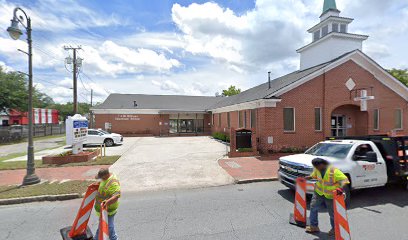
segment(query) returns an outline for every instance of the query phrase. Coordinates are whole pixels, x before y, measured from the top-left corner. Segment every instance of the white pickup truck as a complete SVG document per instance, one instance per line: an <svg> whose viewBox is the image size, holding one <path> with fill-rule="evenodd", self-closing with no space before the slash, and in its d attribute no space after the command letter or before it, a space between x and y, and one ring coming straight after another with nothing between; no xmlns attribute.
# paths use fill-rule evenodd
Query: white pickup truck
<svg viewBox="0 0 408 240"><path fill-rule="evenodd" d="M395 182L400 181L406 184L408 173L408 136L402 137L390 137L389 136L374 136L334 138L318 143L309 149L303 154L299 154L282 157L280 159L279 178L281 183L293 189L295 185L296 178L310 175L313 171L312 160L317 157L325 159L348 176L351 183L346 190L346 194L350 194L350 190L383 186L389 182ZM308 187L307 191L309 194L313 193L313 187ZM313 186L314 181L310 181L308 186Z"/></svg>

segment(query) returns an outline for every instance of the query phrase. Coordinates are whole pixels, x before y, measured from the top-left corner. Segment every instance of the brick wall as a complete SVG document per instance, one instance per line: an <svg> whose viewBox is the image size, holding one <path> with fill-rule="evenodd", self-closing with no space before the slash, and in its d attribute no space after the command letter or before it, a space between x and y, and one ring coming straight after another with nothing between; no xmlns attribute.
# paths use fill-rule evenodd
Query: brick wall
<svg viewBox="0 0 408 240"><path fill-rule="evenodd" d="M282 101L278 103L276 108L269 108L259 109L260 123L258 133L260 137L260 147L262 151L272 150L278 150L284 147L308 147L319 141L331 136L331 118L332 114L345 114L350 127L347 131L347 135L385 134L394 129L394 113L395 109L399 108L403 110L404 115L403 119L404 129L397 132L400 134L408 134L408 111L407 102L394 92L380 82L371 74L352 61L348 61L334 69L288 92L281 96ZM354 101L354 95L350 96L350 92L344 85L351 77L356 84L355 89L366 88L372 88L372 94L377 98L368 102L368 112L360 112L360 103ZM283 109L286 107L294 107L296 112L295 117L295 131L290 133L283 132ZM315 131L315 122L314 109L317 107L322 108L322 131ZM380 109L380 126L379 130L374 130L374 109ZM273 136L274 140L274 144L267 144L267 136ZM370 89L368 94L371 95Z"/></svg>
<svg viewBox="0 0 408 240"><path fill-rule="evenodd" d="M394 115L395 109L400 108L403 112L403 129L396 133L408 135L408 105L406 101L379 81L371 74L352 61L349 61L327 72L288 92L281 96L282 101L278 103L276 108L257 108L257 123L255 128L259 139L258 149L262 152L266 152L270 150L279 150L285 147L293 147L302 148L309 147L331 135L331 116L335 114L346 115L348 126L347 135L385 134L394 129L395 121ZM365 88L369 89L369 95L373 94L377 99L368 101L368 112L360 112L360 103L354 101L354 95L346 88L345 84L351 77L356 84L355 89ZM295 132L283 132L283 110L286 106L295 108ZM217 125L219 114L215 114L213 132L222 132L227 126L227 113L221 113L221 126ZM315 131L315 108L322 108L322 131ZM374 131L374 109L380 109L379 129ZM231 112L231 126L238 129L238 117L237 112ZM247 110L247 127L249 127L250 110ZM268 144L268 137L273 137L273 144Z"/></svg>
<svg viewBox="0 0 408 240"><path fill-rule="evenodd" d="M169 114L95 114L95 128L105 129L105 122L108 122L112 124L112 128L111 131L117 133L130 136L131 135L152 135L157 136L164 135L168 135L170 127L169 120ZM204 134L210 134L211 130L211 114L204 114Z"/></svg>

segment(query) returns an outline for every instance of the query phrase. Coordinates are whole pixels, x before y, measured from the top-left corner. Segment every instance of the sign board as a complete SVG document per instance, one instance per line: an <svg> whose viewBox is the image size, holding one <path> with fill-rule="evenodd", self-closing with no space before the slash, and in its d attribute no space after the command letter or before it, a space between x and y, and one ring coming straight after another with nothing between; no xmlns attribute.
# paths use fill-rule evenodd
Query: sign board
<svg viewBox="0 0 408 240"><path fill-rule="evenodd" d="M85 141L86 141L88 129L88 120L84 117L78 114L77 114L71 117L70 115L66 121L66 141L67 145L72 145L73 147L73 153L76 154L80 152L82 152L82 146Z"/></svg>

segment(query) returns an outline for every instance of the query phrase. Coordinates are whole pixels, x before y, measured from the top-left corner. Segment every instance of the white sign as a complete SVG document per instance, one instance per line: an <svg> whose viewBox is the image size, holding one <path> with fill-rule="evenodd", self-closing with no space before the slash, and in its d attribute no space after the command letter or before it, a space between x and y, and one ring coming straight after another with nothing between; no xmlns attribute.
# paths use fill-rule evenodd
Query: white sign
<svg viewBox="0 0 408 240"><path fill-rule="evenodd" d="M361 90L360 97L358 97L354 98L354 101L360 101L361 103L361 111L367 111L368 109L368 100L372 100L376 98L373 96L368 96L368 94L367 90Z"/></svg>
<svg viewBox="0 0 408 240"><path fill-rule="evenodd" d="M71 116L70 115L66 121L66 141L67 145L72 145L73 147L73 153L76 154L80 152L82 152L82 146L87 137L88 125L88 120L84 117L78 114Z"/></svg>
<svg viewBox="0 0 408 240"><path fill-rule="evenodd" d="M273 138L274 137L270 136L268 138L268 144L273 144Z"/></svg>
<svg viewBox="0 0 408 240"><path fill-rule="evenodd" d="M115 120L118 121L139 121L140 119L141 118L137 115L125 114L120 114L122 115L117 115L117 117L115 117Z"/></svg>

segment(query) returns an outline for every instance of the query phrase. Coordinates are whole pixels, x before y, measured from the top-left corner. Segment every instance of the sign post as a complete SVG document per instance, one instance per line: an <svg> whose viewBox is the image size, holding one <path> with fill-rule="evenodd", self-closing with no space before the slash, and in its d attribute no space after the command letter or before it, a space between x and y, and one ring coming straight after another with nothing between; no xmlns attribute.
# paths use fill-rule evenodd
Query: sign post
<svg viewBox="0 0 408 240"><path fill-rule="evenodd" d="M66 122L66 139L67 145L72 145L72 153L75 154L81 153L83 150L83 143L86 141L88 129L88 120L84 117L79 114L75 114L73 117L69 116Z"/></svg>

